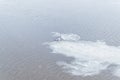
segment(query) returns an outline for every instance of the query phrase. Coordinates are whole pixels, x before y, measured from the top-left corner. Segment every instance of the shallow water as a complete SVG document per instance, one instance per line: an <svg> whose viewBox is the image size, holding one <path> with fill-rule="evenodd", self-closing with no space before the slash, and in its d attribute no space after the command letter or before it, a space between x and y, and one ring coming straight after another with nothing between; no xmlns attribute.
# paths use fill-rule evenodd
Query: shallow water
<svg viewBox="0 0 120 80"><path fill-rule="evenodd" d="M70 74L65 73L63 69L55 63L57 62L55 61L68 61L68 62L73 58L66 58L66 57L62 55L52 54L50 49L43 45L43 43L48 41L52 41L55 39L51 37L51 32L71 33L75 33L80 35L83 40L90 41L102 40L106 42L106 43L110 45L119 46L120 44L120 33L119 31L120 27L119 21L120 23L120 4L119 0L105 0L107 1L101 0L102 1L96 0L68 0L62 0L58 1L54 0L48 1L50 0L0 0L0 79L5 80L54 80L58 79L63 80L77 80L81 79L86 80L119 80L119 78L111 76L110 72L105 71L99 75L91 77L87 77L83 78L78 76L77 77Z"/></svg>

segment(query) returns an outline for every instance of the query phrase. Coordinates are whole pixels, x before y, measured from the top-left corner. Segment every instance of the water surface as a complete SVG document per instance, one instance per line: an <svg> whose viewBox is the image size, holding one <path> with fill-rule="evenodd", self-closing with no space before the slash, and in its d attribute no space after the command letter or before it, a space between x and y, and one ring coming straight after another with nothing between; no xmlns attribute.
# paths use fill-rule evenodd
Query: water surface
<svg viewBox="0 0 120 80"><path fill-rule="evenodd" d="M84 80L118 80L118 78L113 76L108 72L105 72L97 76L89 77L85 77L85 78L73 76L64 72L60 66L56 65L56 61L58 61L65 60L70 62L71 58L66 58L65 56L61 55L52 54L50 49L46 48L46 46L42 45L45 42L54 40L51 36L51 32L70 33L72 33L79 34L83 40L90 41L102 40L106 42L106 43L110 45L119 46L120 44L120 33L119 31L120 27L119 21L120 23L120 1L118 0L83 0L62 0L58 1L54 0L0 0L0 79L5 80L40 80L54 80L58 79L63 80L78 80L82 78Z"/></svg>

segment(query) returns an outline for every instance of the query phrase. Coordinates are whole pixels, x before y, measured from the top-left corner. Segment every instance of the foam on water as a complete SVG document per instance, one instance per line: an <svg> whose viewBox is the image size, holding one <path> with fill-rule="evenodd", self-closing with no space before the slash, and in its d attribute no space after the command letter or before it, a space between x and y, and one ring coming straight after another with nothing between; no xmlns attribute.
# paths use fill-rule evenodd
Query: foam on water
<svg viewBox="0 0 120 80"><path fill-rule="evenodd" d="M120 77L120 47L112 46L106 44L105 42L101 41L91 42L93 41L86 41L80 40L80 36L75 34L66 34L54 33L54 37L56 37L60 40L46 43L49 47L49 48L53 50L53 53L56 53L64 55L68 57L72 57L75 59L70 63L68 63L64 62L58 64L61 65L62 65L65 70L68 70L66 71L73 74L73 75L90 76L99 74L100 72L107 69L111 64L115 64L117 65L116 69L113 74Z"/></svg>

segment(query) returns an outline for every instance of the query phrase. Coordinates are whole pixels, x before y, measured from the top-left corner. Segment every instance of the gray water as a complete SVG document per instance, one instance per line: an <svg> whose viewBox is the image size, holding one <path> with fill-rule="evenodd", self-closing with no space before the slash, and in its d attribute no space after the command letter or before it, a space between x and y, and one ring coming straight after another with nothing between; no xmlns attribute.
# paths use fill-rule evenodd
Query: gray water
<svg viewBox="0 0 120 80"><path fill-rule="evenodd" d="M120 10L120 1L118 0L64 0L59 0L61 1L55 0L0 0L0 80L81 80L119 80L119 78L113 76L108 72L104 72L97 76L90 77L86 77L84 78L79 76L75 76L65 73L60 67L56 65L56 61L65 60L70 61L68 60L72 60L63 56L50 53L52 51L42 44L45 42L54 40L51 36L51 32L70 33L75 33L80 35L83 40L88 40L92 41L101 40L105 41L106 43L110 45L119 46L120 44Z"/></svg>

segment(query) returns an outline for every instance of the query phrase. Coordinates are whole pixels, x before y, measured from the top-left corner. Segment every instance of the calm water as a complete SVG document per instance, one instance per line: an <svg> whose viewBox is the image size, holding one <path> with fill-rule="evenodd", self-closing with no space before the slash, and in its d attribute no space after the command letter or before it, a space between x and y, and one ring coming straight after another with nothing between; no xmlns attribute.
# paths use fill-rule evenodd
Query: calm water
<svg viewBox="0 0 120 80"><path fill-rule="evenodd" d="M120 44L120 10L120 1L118 0L68 0L59 0L61 1L53 0L0 0L0 79L3 80L57 80L55 79L62 80L81 80L79 79L88 80L120 80L116 77L114 77L108 72L104 72L97 76L83 78L70 75L71 74L64 73L60 67L56 65L56 61L66 60L68 61L71 59L65 57L61 55L51 54L51 50L50 50L43 45L42 44L47 41L51 41L54 40L51 36L51 32L71 33L75 33L80 35L83 40L89 40L91 41L102 40L107 42L107 44L112 45L119 46Z"/></svg>

